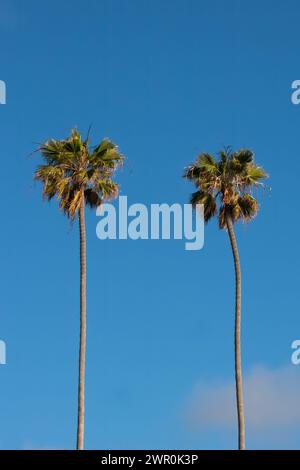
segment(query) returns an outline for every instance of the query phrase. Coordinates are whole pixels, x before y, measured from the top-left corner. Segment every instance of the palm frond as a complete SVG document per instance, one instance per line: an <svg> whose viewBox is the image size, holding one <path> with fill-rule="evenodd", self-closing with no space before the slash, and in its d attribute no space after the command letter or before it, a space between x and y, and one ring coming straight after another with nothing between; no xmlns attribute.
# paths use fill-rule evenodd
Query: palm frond
<svg viewBox="0 0 300 470"><path fill-rule="evenodd" d="M100 206L102 202L101 198L98 193L94 191L91 189L86 189L85 192L85 199L87 206L88 204L90 208L94 208Z"/></svg>
<svg viewBox="0 0 300 470"><path fill-rule="evenodd" d="M195 206L198 204L204 204L204 211L205 221L209 220L216 215L218 216L219 225L221 229L226 228L228 215L234 223L240 220L249 221L257 214L258 208L258 204L256 200L252 195L252 187L261 184L267 175L263 168L254 163L254 154L252 150L247 149L243 149L233 152L229 146L219 153L219 159L217 162L211 154L204 153L198 156L195 162L186 168L183 176L193 182L197 190L191 197L191 203Z"/></svg>
<svg viewBox="0 0 300 470"><path fill-rule="evenodd" d="M217 210L217 204L215 199L213 195L209 193L206 193L202 191L197 191L192 194L190 201L190 202L195 208L198 204L202 204L204 207L204 218L205 222L207 222L216 214Z"/></svg>
<svg viewBox="0 0 300 470"><path fill-rule="evenodd" d="M244 175L244 179L245 185L249 186L258 184L261 180L266 179L268 175L267 174L262 167L260 167L256 165L252 165L247 168L246 174Z"/></svg>
<svg viewBox="0 0 300 470"><path fill-rule="evenodd" d="M254 160L254 154L251 150L247 149L240 149L239 151L232 153L232 158L233 160L237 160L240 164L244 165L248 163L252 163Z"/></svg>
<svg viewBox="0 0 300 470"><path fill-rule="evenodd" d="M79 132L77 129L73 129L67 139L63 140L59 140L51 139L40 146L39 150L45 163L39 166L35 172L34 179L41 181L43 185L43 195L49 200L55 196L59 201L59 205L65 214L73 220L78 212L82 203L86 202L91 207L95 207L100 204L102 200L111 199L117 196L118 192L118 185L113 180L113 175L116 170L123 162L124 158L120 153L117 146L108 139L104 139L100 144L93 149L89 148L89 138L83 141Z"/></svg>
<svg viewBox="0 0 300 470"><path fill-rule="evenodd" d="M258 203L256 199L251 195L246 193L247 194L244 194L238 198L238 205L240 209L241 217L244 221L248 221L255 217L258 211Z"/></svg>

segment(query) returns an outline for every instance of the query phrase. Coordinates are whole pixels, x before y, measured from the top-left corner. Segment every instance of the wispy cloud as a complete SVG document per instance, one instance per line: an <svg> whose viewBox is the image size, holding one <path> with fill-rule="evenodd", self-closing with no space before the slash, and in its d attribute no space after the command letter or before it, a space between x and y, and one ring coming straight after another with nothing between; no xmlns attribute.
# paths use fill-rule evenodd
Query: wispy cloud
<svg viewBox="0 0 300 470"><path fill-rule="evenodd" d="M300 424L300 405L299 401L300 379L300 367L291 366L273 370L257 366L245 375L245 416L248 429L258 431L278 428L279 430L294 427ZM190 430L201 430L208 427L233 428L236 424L235 391L234 381L225 383L198 383L188 399L185 411L185 418Z"/></svg>
<svg viewBox="0 0 300 470"><path fill-rule="evenodd" d="M52 446L45 445L35 444L31 442L27 442L22 446L22 450L63 450L63 448L62 447Z"/></svg>

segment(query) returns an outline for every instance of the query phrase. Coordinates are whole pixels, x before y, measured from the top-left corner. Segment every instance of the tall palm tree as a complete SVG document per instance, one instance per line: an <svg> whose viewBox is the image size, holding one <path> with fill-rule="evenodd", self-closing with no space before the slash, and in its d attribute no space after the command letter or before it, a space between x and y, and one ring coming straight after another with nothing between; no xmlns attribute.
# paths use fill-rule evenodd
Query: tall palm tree
<svg viewBox="0 0 300 470"><path fill-rule="evenodd" d="M42 156L44 164L40 165L35 172L35 179L43 182L43 196L50 201L55 196L59 201L59 205L62 210L72 221L78 216L80 237L80 336L79 359L78 400L77 450L82 450L84 446L84 417L85 395L85 367L86 345L86 240L85 217L85 205L94 208L101 205L102 201L117 197L119 187L113 180L113 175L119 165L124 161L116 145L106 138L95 147L90 147L89 136L84 141L79 132L73 128L69 137L65 140L49 140L40 146L39 150Z"/></svg>
<svg viewBox="0 0 300 470"><path fill-rule="evenodd" d="M204 208L204 219L206 223L213 217L217 215L220 229L227 229L232 249L235 271L235 370L236 396L238 423L238 446L241 450L245 449L245 431L241 355L241 270L237 243L234 230L234 223L240 220L249 221L255 217L258 211L258 203L253 194L253 188L263 184L262 180L268 176L263 169L255 164L253 151L244 149L234 152L229 148L221 151L217 160L211 155L206 153L200 154L194 163L185 169L184 176L195 184L197 191L192 194L191 201L194 207L201 203Z"/></svg>

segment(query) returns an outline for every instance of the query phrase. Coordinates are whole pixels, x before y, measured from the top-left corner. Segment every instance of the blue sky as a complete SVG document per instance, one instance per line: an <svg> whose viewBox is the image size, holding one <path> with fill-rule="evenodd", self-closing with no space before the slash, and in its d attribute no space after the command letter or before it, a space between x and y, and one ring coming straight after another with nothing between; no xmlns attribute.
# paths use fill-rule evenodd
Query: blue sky
<svg viewBox="0 0 300 470"><path fill-rule="evenodd" d="M85 133L92 122L92 138L96 141L107 135L118 143L128 162L119 177L122 192L131 202L156 203L186 202L193 188L180 177L184 167L202 151L216 152L223 146L250 147L270 175L271 194L260 195L261 211L254 223L236 228L243 271L243 357L245 376L253 377L258 366L264 369L270 390L265 398L266 404L281 378L293 377L281 394L295 408L298 400L289 393L300 380L300 367L290 366L291 342L300 337L299 310L299 259L298 176L300 168L300 107L291 104L291 82L299 78L299 1L268 0L245 2L234 0L76 0L70 1L0 0L1 79L7 84L7 104L0 107L0 132L2 167L1 294L1 339L7 343L7 366L0 366L0 449L49 448L73 448L75 443L79 281L78 226L71 227L55 206L42 203L40 188L31 181L38 156L29 156L39 143L51 136L62 139L75 124ZM181 241L99 241L96 236L97 216L91 211L87 218L88 248L88 329L86 431L86 448L188 448L236 448L236 430L231 420L190 427L187 410L198 386L221 391L233 380L234 271L227 236L213 222L206 228L204 250L188 253ZM300 423L299 414L286 423L266 421L264 429L249 428L248 448L300 448L299 434L294 431ZM283 424L285 439L279 438Z"/></svg>

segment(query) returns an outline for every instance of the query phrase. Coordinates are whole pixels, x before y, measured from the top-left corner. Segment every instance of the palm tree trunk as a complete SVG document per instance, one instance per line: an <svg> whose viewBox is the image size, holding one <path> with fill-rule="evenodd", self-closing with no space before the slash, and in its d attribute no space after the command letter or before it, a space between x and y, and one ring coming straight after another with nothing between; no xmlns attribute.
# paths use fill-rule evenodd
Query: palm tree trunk
<svg viewBox="0 0 300 470"><path fill-rule="evenodd" d="M84 198L79 211L80 244L80 338L79 361L78 397L78 413L77 436L77 450L84 450L84 422L85 378L85 367L86 345L86 244L85 221L85 205Z"/></svg>
<svg viewBox="0 0 300 470"><path fill-rule="evenodd" d="M238 434L239 450L245 450L245 433L244 410L243 395L242 376L241 353L241 273L238 249L231 216L227 214L226 219L229 236L234 260L235 270L236 289L235 298L235 371L236 393L237 410L238 420Z"/></svg>

